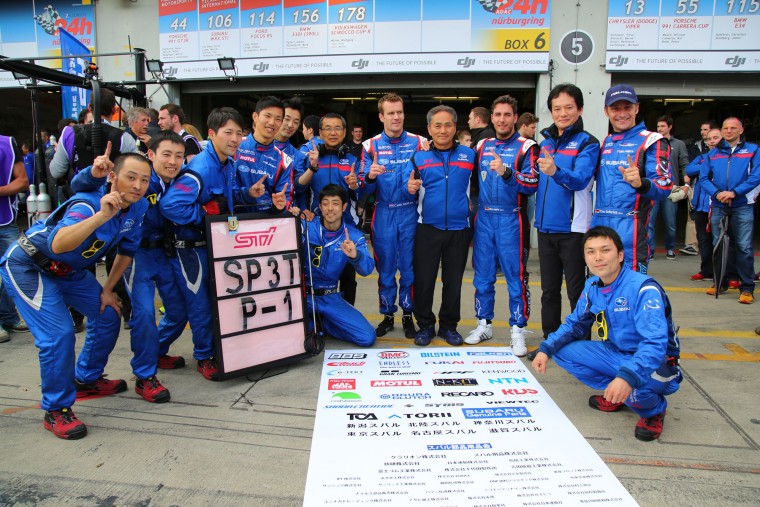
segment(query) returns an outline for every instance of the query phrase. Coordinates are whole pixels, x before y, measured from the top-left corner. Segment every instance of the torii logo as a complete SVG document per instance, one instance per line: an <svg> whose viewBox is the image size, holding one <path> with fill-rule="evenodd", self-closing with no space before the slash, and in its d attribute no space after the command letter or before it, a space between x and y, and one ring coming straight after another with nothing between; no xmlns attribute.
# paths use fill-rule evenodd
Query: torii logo
<svg viewBox="0 0 760 507"><path fill-rule="evenodd" d="M234 248L260 247L269 246L271 243L277 228L278 227L274 226L265 231L242 232L235 235L235 242L237 243Z"/></svg>

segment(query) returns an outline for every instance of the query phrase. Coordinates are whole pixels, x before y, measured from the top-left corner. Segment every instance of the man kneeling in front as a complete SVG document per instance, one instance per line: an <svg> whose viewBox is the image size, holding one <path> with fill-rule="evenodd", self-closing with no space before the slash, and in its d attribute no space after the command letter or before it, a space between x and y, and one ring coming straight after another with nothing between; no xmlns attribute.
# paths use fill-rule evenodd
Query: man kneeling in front
<svg viewBox="0 0 760 507"><path fill-rule="evenodd" d="M641 417L635 428L635 438L644 441L651 441L661 436L667 405L666 396L677 391L682 378L678 363L680 345L673 322L671 305L662 287L652 278L623 266L624 253L622 241L617 233L608 227L597 226L587 232L583 240L585 260L593 276L587 280L582 294L575 309L562 326L542 343L532 365L538 373L545 373L549 356L553 357L556 363L591 388L604 391L602 395L594 395L589 398L589 405L593 408L605 412L617 411L626 405ZM595 322L600 341L589 341L585 339Z"/></svg>

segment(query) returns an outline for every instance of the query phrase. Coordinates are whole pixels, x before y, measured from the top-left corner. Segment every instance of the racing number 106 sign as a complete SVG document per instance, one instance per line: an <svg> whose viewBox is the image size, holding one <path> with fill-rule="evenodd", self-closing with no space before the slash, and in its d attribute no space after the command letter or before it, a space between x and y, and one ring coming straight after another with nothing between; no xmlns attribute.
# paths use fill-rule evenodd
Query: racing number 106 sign
<svg viewBox="0 0 760 507"><path fill-rule="evenodd" d="M221 372L226 376L241 375L252 368L310 356L305 352L306 325L304 317L305 302L302 289L300 237L300 228L296 218L291 216L263 217L259 215L239 215L236 230L230 230L228 219L224 217L208 216L207 229L210 284L214 306L216 357Z"/></svg>

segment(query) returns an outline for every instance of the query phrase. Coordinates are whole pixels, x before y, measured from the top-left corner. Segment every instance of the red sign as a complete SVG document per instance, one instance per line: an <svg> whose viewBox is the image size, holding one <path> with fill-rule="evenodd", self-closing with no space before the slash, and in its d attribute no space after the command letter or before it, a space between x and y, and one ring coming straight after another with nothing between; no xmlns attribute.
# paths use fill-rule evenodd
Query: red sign
<svg viewBox="0 0 760 507"><path fill-rule="evenodd" d="M356 379L329 379L328 384L328 390L334 391L351 390L356 390Z"/></svg>

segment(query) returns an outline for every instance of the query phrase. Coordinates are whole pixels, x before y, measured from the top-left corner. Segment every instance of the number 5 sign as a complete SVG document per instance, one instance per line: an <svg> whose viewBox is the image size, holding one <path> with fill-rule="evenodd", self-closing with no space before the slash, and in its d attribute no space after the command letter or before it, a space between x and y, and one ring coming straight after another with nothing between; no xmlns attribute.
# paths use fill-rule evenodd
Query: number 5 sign
<svg viewBox="0 0 760 507"><path fill-rule="evenodd" d="M590 34L581 30L575 30L566 34L561 38L560 47L560 53L563 59L570 64L577 65L584 63L590 59L594 51L594 41Z"/></svg>
<svg viewBox="0 0 760 507"><path fill-rule="evenodd" d="M304 293L302 289L300 223L293 216L262 217L258 215L240 215L238 227L234 232L229 230L227 216L207 216L207 226L209 274L213 305L216 358L222 374L227 377L244 374L253 368L291 362L312 356L305 351L306 327Z"/></svg>

